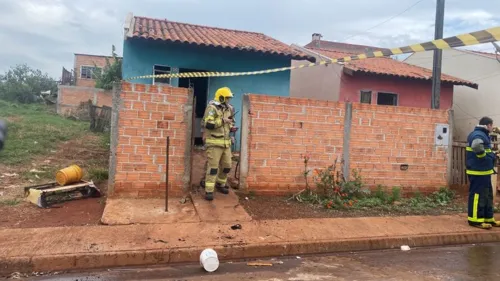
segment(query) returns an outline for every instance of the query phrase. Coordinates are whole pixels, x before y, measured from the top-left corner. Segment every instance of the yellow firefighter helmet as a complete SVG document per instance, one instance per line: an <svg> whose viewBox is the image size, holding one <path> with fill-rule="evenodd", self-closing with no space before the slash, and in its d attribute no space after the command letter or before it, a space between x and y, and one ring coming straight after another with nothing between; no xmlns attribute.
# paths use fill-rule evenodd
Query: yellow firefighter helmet
<svg viewBox="0 0 500 281"><path fill-rule="evenodd" d="M215 100L219 102L224 103L227 101L227 98L232 98L233 96L232 92L231 91L228 87L222 87L217 90L215 94Z"/></svg>

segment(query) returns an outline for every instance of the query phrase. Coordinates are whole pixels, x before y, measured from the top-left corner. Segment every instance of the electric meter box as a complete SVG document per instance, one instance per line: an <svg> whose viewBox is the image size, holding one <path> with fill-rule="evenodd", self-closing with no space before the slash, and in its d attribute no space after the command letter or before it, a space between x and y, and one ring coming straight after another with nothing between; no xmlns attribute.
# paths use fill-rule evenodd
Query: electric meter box
<svg viewBox="0 0 500 281"><path fill-rule="evenodd" d="M435 145L440 146L448 146L449 144L449 136L450 134L449 129L449 125L447 124L437 124L435 130Z"/></svg>

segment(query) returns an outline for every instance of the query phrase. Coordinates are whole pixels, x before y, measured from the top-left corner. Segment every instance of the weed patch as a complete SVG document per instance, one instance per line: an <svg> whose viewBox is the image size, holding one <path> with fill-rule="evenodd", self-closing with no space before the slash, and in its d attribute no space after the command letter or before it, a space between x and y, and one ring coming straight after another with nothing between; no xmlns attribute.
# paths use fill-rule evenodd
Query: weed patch
<svg viewBox="0 0 500 281"><path fill-rule="evenodd" d="M447 188L443 188L427 196L424 196L418 192L411 198L401 198L401 187L394 187L390 189L380 185L372 192L364 187L360 171L356 170L352 170L352 180L346 180L342 172L337 170L337 163L343 163L336 160L333 164L324 169L314 169L312 172L312 177L315 188L313 189L307 184L305 189L292 197L298 202L316 205L321 205L327 209L339 211L351 211L355 212L359 211L390 214L395 213L408 215L411 214L423 214L438 213L442 211L453 212L461 212L466 210L466 205L462 203L458 204L454 201L455 197L455 192ZM303 176L308 177L310 173L307 166L310 158L304 158L304 169Z"/></svg>
<svg viewBox="0 0 500 281"><path fill-rule="evenodd" d="M87 133L88 123L66 119L49 111L47 106L36 104L20 104L12 103L0 100L0 118L7 120L8 126L8 136L6 141L4 150L0 152L0 163L9 165L26 163L37 155L46 154L56 147L58 143L82 136Z"/></svg>

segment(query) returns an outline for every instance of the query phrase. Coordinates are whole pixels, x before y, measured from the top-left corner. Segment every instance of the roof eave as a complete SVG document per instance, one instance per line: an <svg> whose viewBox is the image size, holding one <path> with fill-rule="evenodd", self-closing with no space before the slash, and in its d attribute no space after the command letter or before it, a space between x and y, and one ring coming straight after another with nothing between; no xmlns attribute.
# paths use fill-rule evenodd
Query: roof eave
<svg viewBox="0 0 500 281"><path fill-rule="evenodd" d="M139 35L133 35L128 38L135 39L154 41L159 41L168 43L181 44L189 45L199 47L207 47L211 48L231 50L243 52L255 53L267 55L272 55L284 57L291 59L307 60L310 61L315 62L315 58L311 57L296 55L289 53L285 53L273 51L268 51L247 49L243 49L232 47L224 46L210 45L206 44L194 43L186 41L176 40L167 40L160 38L152 38Z"/></svg>
<svg viewBox="0 0 500 281"><path fill-rule="evenodd" d="M398 75L392 74L375 72L371 71L355 69L345 66L343 71L347 74L351 75L351 76L357 73L367 74L378 75L388 77L395 77L405 79L415 80L426 81L432 81L432 79L424 78L419 78L415 77ZM457 81L453 81L441 79L441 83L446 83L458 86L466 86L477 90L478 88L478 84L464 81L464 82Z"/></svg>

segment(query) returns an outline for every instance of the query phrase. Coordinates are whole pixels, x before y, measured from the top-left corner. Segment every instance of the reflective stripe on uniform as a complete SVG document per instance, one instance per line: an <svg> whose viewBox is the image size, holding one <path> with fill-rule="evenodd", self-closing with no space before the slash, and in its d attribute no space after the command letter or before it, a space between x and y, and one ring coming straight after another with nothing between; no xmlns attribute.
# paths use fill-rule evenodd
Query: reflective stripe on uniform
<svg viewBox="0 0 500 281"><path fill-rule="evenodd" d="M480 223L484 223L485 221L485 219L481 218L477 219L476 217L476 219L469 217L468 216L468 221L473 222Z"/></svg>
<svg viewBox="0 0 500 281"><path fill-rule="evenodd" d="M466 174L471 175L475 175L479 176L490 175L494 173L494 171L492 168L491 170L481 171L470 170L466 170Z"/></svg>
<svg viewBox="0 0 500 281"><path fill-rule="evenodd" d="M490 219L485 219L484 222L489 223L495 223L496 222L495 218L488 218Z"/></svg>
<svg viewBox="0 0 500 281"><path fill-rule="evenodd" d="M226 146L230 146L231 142L231 140L220 139L208 138L207 138L205 142L207 144L221 145Z"/></svg>
<svg viewBox="0 0 500 281"><path fill-rule="evenodd" d="M218 184L225 185L227 181L228 180L222 180L218 178L217 177L216 181Z"/></svg>
<svg viewBox="0 0 500 281"><path fill-rule="evenodd" d="M466 151L474 152L472 151L474 150L470 147L466 147ZM489 153L493 151L490 149L485 149L485 153Z"/></svg>
<svg viewBox="0 0 500 281"><path fill-rule="evenodd" d="M479 194L475 193L474 195L473 206L473 220L476 220L477 221L478 206L479 200ZM484 219L483 220L484 222Z"/></svg>

